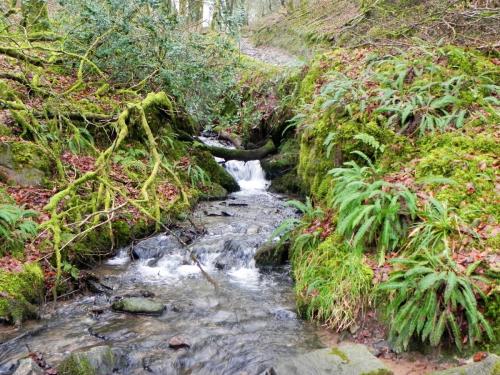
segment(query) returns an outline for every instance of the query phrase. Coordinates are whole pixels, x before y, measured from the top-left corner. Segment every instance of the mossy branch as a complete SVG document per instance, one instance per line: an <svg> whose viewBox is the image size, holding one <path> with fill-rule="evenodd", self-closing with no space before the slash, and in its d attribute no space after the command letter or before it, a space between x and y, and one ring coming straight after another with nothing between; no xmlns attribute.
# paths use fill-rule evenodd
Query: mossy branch
<svg viewBox="0 0 500 375"><path fill-rule="evenodd" d="M244 161L259 160L276 151L276 147L272 139L269 139L264 146L257 149L251 150L229 149L213 146L204 145L198 146L210 152L214 156L222 158L226 160L237 160Z"/></svg>

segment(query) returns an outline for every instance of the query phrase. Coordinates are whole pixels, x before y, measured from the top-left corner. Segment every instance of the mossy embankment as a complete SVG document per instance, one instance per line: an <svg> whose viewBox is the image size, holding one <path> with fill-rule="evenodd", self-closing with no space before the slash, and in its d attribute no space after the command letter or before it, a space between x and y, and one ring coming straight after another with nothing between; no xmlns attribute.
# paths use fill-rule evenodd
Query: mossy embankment
<svg viewBox="0 0 500 375"><path fill-rule="evenodd" d="M282 81L294 85L287 95L277 96L279 104L288 108L288 132L280 144L295 145L296 157L288 157L288 147L262 164L271 176L285 164L285 170L311 200L306 204L294 204L305 214L301 223L286 223L280 228L293 243L291 255L298 307L305 317L322 322L337 330L359 326L366 311L374 308L390 330L390 338L396 350L402 350L419 341L433 345L453 342L460 350L463 343L485 342L490 350L497 351L498 321L491 318L498 298L498 243L499 239L498 182L499 153L498 149L499 97L500 70L498 64L498 55L482 48L474 49L451 45L435 45L430 35L427 42L415 43L401 37L388 45L371 43L355 48L336 48L320 53L304 68L290 72ZM460 301L423 305L423 301L411 299L419 293L430 300L448 301L458 278L475 292L456 291L467 294L471 302ZM445 273L450 278L429 291L423 279L421 289L411 289L405 282L418 272L438 280ZM429 337L429 329L437 326L438 318L429 319L427 324L422 311L442 319L437 334ZM358 24L367 26L381 9L370 10ZM281 24L298 22L291 14ZM419 319L424 323L412 326L409 322ZM483 315L491 320L483 324ZM261 38L262 28L254 37ZM403 49L396 48L401 43L407 46ZM276 31L277 23L268 27Z"/></svg>
<svg viewBox="0 0 500 375"><path fill-rule="evenodd" d="M238 189L237 183L213 158L190 141L201 129L175 97L161 90L149 93L144 82L127 88L106 78L104 73L85 57L74 55L69 57L91 66L90 73L55 60L60 56L57 42L42 41L36 45L41 66L27 62L17 55L0 53L0 234L0 319L18 323L27 318L36 317L36 304L58 295L67 293L78 286L78 271L111 254L121 246L157 231L166 230L172 223L188 216L191 208L199 199L224 198L227 193ZM21 34L14 34L18 48L30 51L30 42Z"/></svg>

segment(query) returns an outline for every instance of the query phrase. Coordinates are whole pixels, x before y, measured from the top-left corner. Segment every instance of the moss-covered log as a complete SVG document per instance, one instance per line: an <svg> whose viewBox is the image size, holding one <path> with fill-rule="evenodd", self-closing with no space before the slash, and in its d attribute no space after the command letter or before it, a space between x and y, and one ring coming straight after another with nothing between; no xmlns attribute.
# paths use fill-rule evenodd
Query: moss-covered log
<svg viewBox="0 0 500 375"><path fill-rule="evenodd" d="M48 63L47 62L37 57L28 55L25 54L18 49L13 48L9 48L1 47L0 45L0 53L19 60L25 61L33 65L38 66L43 66Z"/></svg>
<svg viewBox="0 0 500 375"><path fill-rule="evenodd" d="M211 146L202 146L207 150L214 156L222 158L226 160L235 160L244 161L259 160L276 151L275 143L270 139L266 143L265 145L257 149L249 150L229 149L221 147Z"/></svg>

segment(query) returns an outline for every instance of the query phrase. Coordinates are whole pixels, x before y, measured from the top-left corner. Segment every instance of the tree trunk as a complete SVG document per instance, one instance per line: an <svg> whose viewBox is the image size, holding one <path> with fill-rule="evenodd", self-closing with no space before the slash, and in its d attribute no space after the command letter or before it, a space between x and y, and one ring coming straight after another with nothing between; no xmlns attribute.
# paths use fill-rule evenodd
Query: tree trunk
<svg viewBox="0 0 500 375"><path fill-rule="evenodd" d="M259 160L276 151L276 148L273 141L270 138L265 145L257 149L251 150L228 149L221 147L210 146L204 145L203 148L210 152L214 156L222 158L226 160L237 160L244 161Z"/></svg>

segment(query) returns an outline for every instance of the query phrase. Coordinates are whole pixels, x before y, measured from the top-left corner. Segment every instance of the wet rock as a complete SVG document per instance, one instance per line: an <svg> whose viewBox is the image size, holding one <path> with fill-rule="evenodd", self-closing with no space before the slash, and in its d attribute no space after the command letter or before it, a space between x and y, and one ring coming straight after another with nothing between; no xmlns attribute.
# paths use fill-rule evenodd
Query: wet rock
<svg viewBox="0 0 500 375"><path fill-rule="evenodd" d="M94 274L90 272L86 272L81 275L81 279L85 284L85 285L90 292L98 294L104 294L108 295L112 294L113 290L114 290L116 285L112 282L106 278L101 278Z"/></svg>
<svg viewBox="0 0 500 375"><path fill-rule="evenodd" d="M108 322L103 320L98 324L88 329L90 335L103 340L116 342L125 340L133 338L137 336L137 332L134 331L129 319L121 320Z"/></svg>
<svg viewBox="0 0 500 375"><path fill-rule="evenodd" d="M174 367L174 361L166 360L166 356L169 354L163 353L154 353L154 354L142 358L141 363L142 361L142 367L146 372L156 374L162 374L160 375L169 374L174 374L179 372Z"/></svg>
<svg viewBox="0 0 500 375"><path fill-rule="evenodd" d="M386 340L382 339L372 344L370 348L369 349L371 353L377 357L379 357L384 354L391 352L392 350L390 343Z"/></svg>
<svg viewBox="0 0 500 375"><path fill-rule="evenodd" d="M46 373L45 372L33 359L29 358L24 358L19 361L19 364L13 375L43 375Z"/></svg>
<svg viewBox="0 0 500 375"><path fill-rule="evenodd" d="M498 375L500 372L500 357L494 354L489 354L486 358L479 362L475 362L467 365L453 368L442 371L434 372L433 371L432 375Z"/></svg>
<svg viewBox="0 0 500 375"><path fill-rule="evenodd" d="M171 338L170 338L168 342L169 347L176 350L178 349L185 348L190 348L190 344L189 343L184 337L180 336L175 336Z"/></svg>
<svg viewBox="0 0 500 375"><path fill-rule="evenodd" d="M218 183L214 183L210 184L206 189L206 190L201 193L200 200L203 201L211 201L222 200L226 199L228 195L228 191Z"/></svg>
<svg viewBox="0 0 500 375"><path fill-rule="evenodd" d="M262 245L256 252L254 256L255 262L258 267L263 266L277 266L285 264L288 260L289 244L283 244L271 243L269 242Z"/></svg>
<svg viewBox="0 0 500 375"><path fill-rule="evenodd" d="M98 375L108 375L114 372L115 369L119 363L119 359L118 357L109 346L97 346L86 351L73 353L62 361L58 368L58 374L63 375L87 374Z"/></svg>
<svg viewBox="0 0 500 375"><path fill-rule="evenodd" d="M358 344L342 344L337 347L317 350L301 355L281 360L274 368L278 375L301 375L305 374L312 375L334 374L339 375L352 375L367 374L388 375L393 373L385 367L382 362L371 354L368 350L366 346Z"/></svg>
<svg viewBox="0 0 500 375"><path fill-rule="evenodd" d="M157 302L153 300L141 297L131 297L129 298L124 298L120 300L114 302L112 305L113 310L123 312L138 314L161 315L165 309L165 305L161 303Z"/></svg>
<svg viewBox="0 0 500 375"><path fill-rule="evenodd" d="M181 247L181 245L177 239L173 236L166 236L162 235L160 236L153 237L140 242L133 247L131 255L133 259L145 259L160 258L169 252L173 250Z"/></svg>
<svg viewBox="0 0 500 375"><path fill-rule="evenodd" d="M256 225L251 225L247 228L246 233L248 235L253 235L258 234L260 230L260 226Z"/></svg>
<svg viewBox="0 0 500 375"><path fill-rule="evenodd" d="M271 367L266 369L265 370L258 373L258 375L278 375L274 369L274 368Z"/></svg>
<svg viewBox="0 0 500 375"><path fill-rule="evenodd" d="M279 309L274 311L273 312L274 317L278 320L296 320L297 318L297 314L294 312L289 310L283 309Z"/></svg>
<svg viewBox="0 0 500 375"><path fill-rule="evenodd" d="M234 215L225 211L204 211L204 212L206 216L215 217L230 217Z"/></svg>

